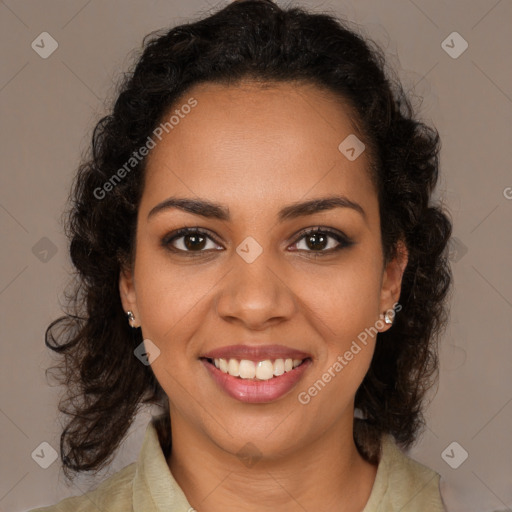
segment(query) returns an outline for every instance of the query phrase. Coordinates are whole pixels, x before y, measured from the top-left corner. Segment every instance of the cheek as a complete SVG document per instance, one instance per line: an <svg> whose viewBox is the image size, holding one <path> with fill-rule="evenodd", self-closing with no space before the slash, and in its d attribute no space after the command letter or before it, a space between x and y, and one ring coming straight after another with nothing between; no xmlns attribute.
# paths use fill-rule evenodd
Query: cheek
<svg viewBox="0 0 512 512"><path fill-rule="evenodd" d="M341 270L332 274L323 291L309 295L309 303L317 319L316 326L323 339L323 345L319 351L319 360L316 370L309 381L298 391L297 398L301 404L306 405L312 417L325 417L334 421L339 412L349 406L368 370L373 356L376 339L376 324L379 319L379 293L380 276L378 269L372 273L367 265L353 265L345 271Z"/></svg>
<svg viewBox="0 0 512 512"><path fill-rule="evenodd" d="M375 324L379 317L380 291L381 276L378 264L370 258L366 259L362 256L355 254L352 258L346 260L344 265L319 270L314 275L303 273L299 290L302 301L307 303L308 307L325 327L322 331L326 339L333 341L338 345L348 342L366 328Z"/></svg>
<svg viewBox="0 0 512 512"><path fill-rule="evenodd" d="M328 389L317 402L333 400L348 400L354 396L368 369L373 355L379 318L380 289L381 277L378 259L358 254L346 261L346 265L337 267L320 281L318 276L310 277L304 286L304 291L309 288L308 304L318 320L316 326L325 342L319 353L319 363L314 382L318 383L312 392L323 390L323 386Z"/></svg>
<svg viewBox="0 0 512 512"><path fill-rule="evenodd" d="M150 366L154 375L169 397L173 397L172 404L181 403L180 409L185 410L190 396L183 392L183 384L188 388L194 385L191 369L191 361L194 357L194 336L207 314L208 295L216 281L211 275L191 265L185 269L170 264L165 257L148 250L141 250L137 257L135 275L137 286L137 305L141 319L143 337L154 342L160 351L159 355Z"/></svg>
<svg viewBox="0 0 512 512"><path fill-rule="evenodd" d="M138 254L135 272L137 300L137 305L143 327L143 337L154 340L162 350L170 349L177 344L172 344L172 340L186 339L188 330L198 326L200 321L199 317L204 314L204 307L208 301L208 297L218 280L215 274L205 266L198 265L182 266L172 265L165 256L156 252L142 249Z"/></svg>

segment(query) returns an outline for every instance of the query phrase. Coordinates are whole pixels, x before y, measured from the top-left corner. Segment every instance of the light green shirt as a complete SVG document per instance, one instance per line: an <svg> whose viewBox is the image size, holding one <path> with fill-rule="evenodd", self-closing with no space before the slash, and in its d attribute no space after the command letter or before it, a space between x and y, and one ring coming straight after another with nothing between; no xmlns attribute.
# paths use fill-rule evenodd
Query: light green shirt
<svg viewBox="0 0 512 512"><path fill-rule="evenodd" d="M35 509L29 512L190 512L194 511L170 471L160 445L155 427L151 421L147 427L142 446L137 461L127 466L107 479L94 490L83 495L64 499L54 506ZM439 475L434 471L404 455L396 445L392 436L385 435L382 444L382 453L371 494L363 512L445 512L439 490Z"/></svg>

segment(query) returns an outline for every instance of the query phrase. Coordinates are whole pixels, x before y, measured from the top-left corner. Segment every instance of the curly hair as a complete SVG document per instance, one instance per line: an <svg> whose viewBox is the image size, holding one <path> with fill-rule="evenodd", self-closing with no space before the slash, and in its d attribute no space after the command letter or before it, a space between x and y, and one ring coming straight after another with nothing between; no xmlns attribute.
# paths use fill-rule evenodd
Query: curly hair
<svg viewBox="0 0 512 512"><path fill-rule="evenodd" d="M401 83L388 72L383 51L376 43L349 28L349 23L325 13L311 13L299 7L282 9L269 0L236 1L207 17L146 36L137 62L122 78L112 110L95 127L89 152L77 170L65 214L65 229L74 270L64 316L53 321L46 330L45 344L59 355L60 364L53 366L66 390L59 403L59 411L68 419L60 438L61 457L66 478L80 471L98 470L109 463L143 404L158 404L165 410L156 425L165 455L171 454L169 401L149 366L142 365L132 352L143 341L140 329L130 328L119 295L119 271L126 265L133 265L137 211L143 189L146 158L141 159L125 177L100 198L98 191L139 149L185 92L200 82L235 84L248 77L264 83L283 82L312 84L329 91L352 110L370 156L370 175L376 186L380 210L382 246L385 262L392 260L403 241L408 251L408 262L403 275L400 299L401 309L391 329L379 334L370 367L355 396L355 405L363 414L354 420L354 440L361 455L370 462L378 461L382 433L390 433L404 449L414 443L424 422L423 412L426 393L436 381L438 364L438 340L448 318L447 297L452 281L447 248L453 225L441 206L432 204L431 197L438 178L440 142L437 130L419 121Z"/></svg>

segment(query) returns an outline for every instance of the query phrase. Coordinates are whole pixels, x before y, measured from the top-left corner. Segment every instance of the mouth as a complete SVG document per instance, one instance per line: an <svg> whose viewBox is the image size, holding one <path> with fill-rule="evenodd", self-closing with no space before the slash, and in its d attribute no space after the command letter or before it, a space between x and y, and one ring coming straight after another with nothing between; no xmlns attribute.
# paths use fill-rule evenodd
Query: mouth
<svg viewBox="0 0 512 512"><path fill-rule="evenodd" d="M283 358L258 360L246 359L201 357L200 360L215 383L216 387L235 400L247 403L270 403L282 398L291 392L305 374L312 363L311 356L301 359Z"/></svg>

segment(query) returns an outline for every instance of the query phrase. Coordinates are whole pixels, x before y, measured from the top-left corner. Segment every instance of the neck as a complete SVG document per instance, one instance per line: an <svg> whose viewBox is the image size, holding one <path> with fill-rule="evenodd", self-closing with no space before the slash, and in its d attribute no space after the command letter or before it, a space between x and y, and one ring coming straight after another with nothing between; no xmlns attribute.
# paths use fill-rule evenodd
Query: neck
<svg viewBox="0 0 512 512"><path fill-rule="evenodd" d="M172 451L168 461L170 470L192 506L199 512L250 512L319 510L342 512L360 512L368 501L378 467L365 461L358 452L353 439L353 421L346 421L343 429L338 422L312 443L304 444L291 453L264 455L252 444L245 440L238 443L245 449L229 452L204 435L204 431L194 430L174 410L171 415ZM246 458L236 454L247 453Z"/></svg>

